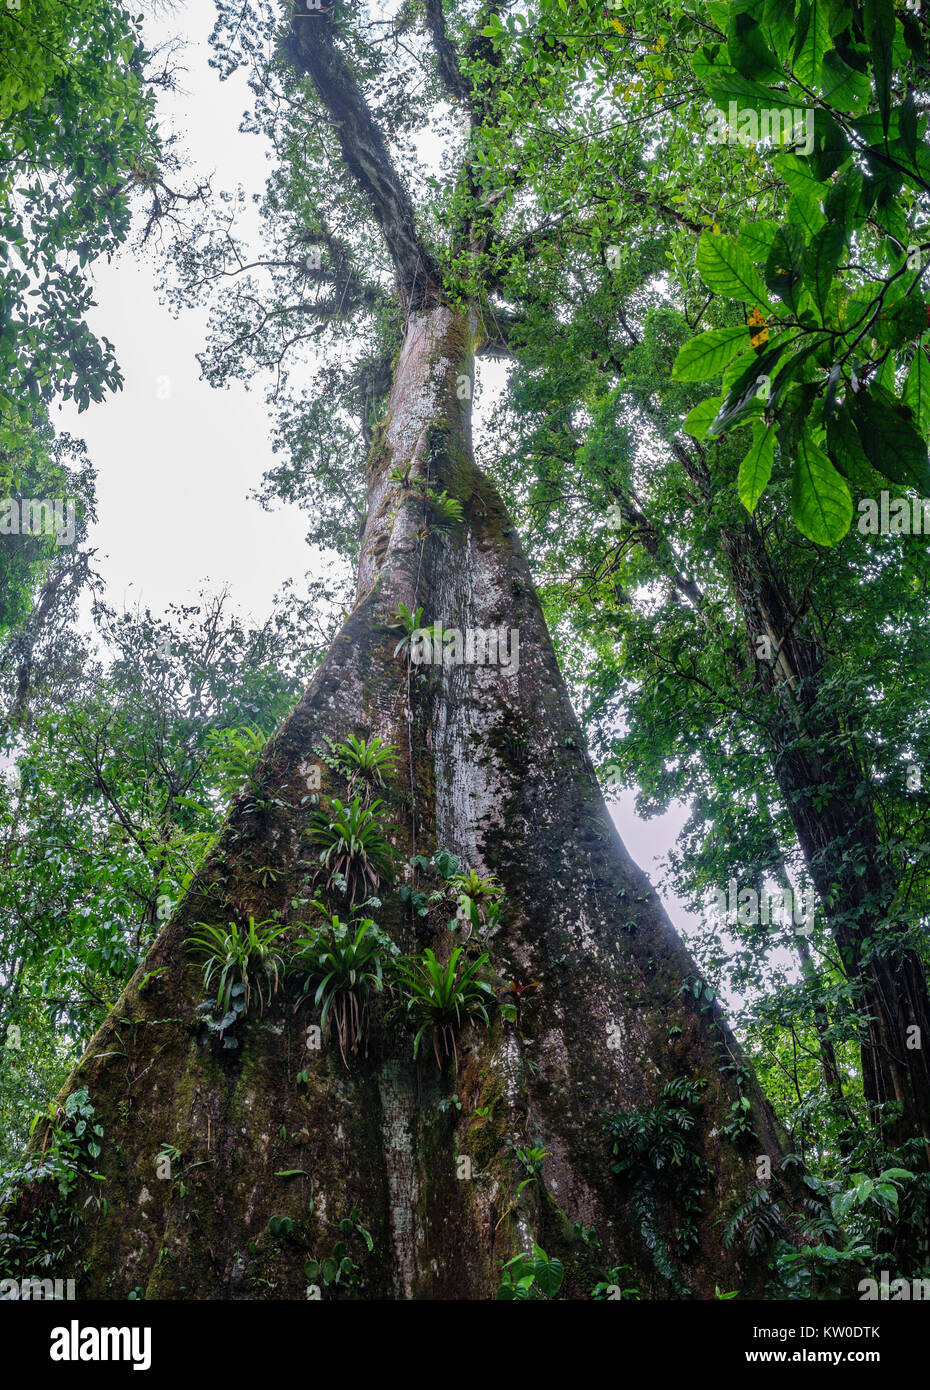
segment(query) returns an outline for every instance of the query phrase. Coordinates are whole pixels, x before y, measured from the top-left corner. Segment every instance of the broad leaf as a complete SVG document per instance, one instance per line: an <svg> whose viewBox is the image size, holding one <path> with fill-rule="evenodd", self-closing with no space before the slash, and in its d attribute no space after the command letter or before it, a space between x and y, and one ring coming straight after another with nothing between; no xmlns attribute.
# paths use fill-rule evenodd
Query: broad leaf
<svg viewBox="0 0 930 1390"><path fill-rule="evenodd" d="M714 329L700 334L683 345L678 354L673 369L673 376L676 380L690 382L706 380L715 376L748 344L748 329L741 327Z"/></svg>
<svg viewBox="0 0 930 1390"><path fill-rule="evenodd" d="M687 433L699 440L705 439L710 426L716 418L722 403L722 397L714 397L701 402L690 410L683 422L682 428Z"/></svg>
<svg viewBox="0 0 930 1390"><path fill-rule="evenodd" d="M930 479L926 442L917 429L911 411L882 387L874 386L855 395L850 402L850 412L857 429L864 453L875 469L885 477L899 484L914 486L923 496L930 495Z"/></svg>
<svg viewBox="0 0 930 1390"><path fill-rule="evenodd" d="M697 253L697 268L707 287L715 293L728 296L744 302L771 307L762 278L750 259L731 238L705 231L700 240Z"/></svg>
<svg viewBox="0 0 930 1390"><path fill-rule="evenodd" d="M832 545L842 538L849 529L853 513L853 504L846 482L835 468L827 455L816 442L809 426L801 431L793 479L792 496L792 514L798 527L805 536L819 544Z"/></svg>
<svg viewBox="0 0 930 1390"><path fill-rule="evenodd" d="M924 344L920 344L909 369L904 388L904 402L911 410L918 428L925 437L930 433L930 365L928 361Z"/></svg>
<svg viewBox="0 0 930 1390"><path fill-rule="evenodd" d="M740 466L737 487L740 499L749 512L753 512L757 502L769 481L773 465L774 453L774 432L763 420L754 421L752 443Z"/></svg>
<svg viewBox="0 0 930 1390"><path fill-rule="evenodd" d="M765 270L766 285L792 308L796 308L796 291L803 277L805 261L805 239L799 227L787 224L779 228L767 260Z"/></svg>
<svg viewBox="0 0 930 1390"><path fill-rule="evenodd" d="M893 68L893 44L895 20L893 0L864 0L864 23L865 37L870 49L876 96L881 116L883 135L888 136L891 105L891 92Z"/></svg>

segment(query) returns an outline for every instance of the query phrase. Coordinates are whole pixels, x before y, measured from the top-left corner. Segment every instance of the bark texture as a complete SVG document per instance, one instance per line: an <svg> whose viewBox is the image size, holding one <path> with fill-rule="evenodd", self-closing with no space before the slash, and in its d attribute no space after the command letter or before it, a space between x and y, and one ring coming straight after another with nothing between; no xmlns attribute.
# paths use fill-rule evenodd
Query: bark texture
<svg viewBox="0 0 930 1390"><path fill-rule="evenodd" d="M245 797L233 807L215 849L61 1094L86 1085L105 1132L99 1172L107 1208L87 1208L73 1252L80 1297L122 1298L136 1286L149 1298L305 1298L305 1261L327 1256L353 1206L374 1240L361 1259L359 1297L492 1299L504 1260L536 1243L565 1262L564 1297L587 1298L601 1270L624 1264L644 1297L714 1297L715 1286L759 1297L765 1280L764 1255L723 1239L723 1215L757 1189L757 1156L771 1158L770 1194L786 1212L791 1200L774 1119L751 1075L740 1091L728 1066L741 1063L738 1046L716 1008L694 998L695 967L646 879L625 852L604 804L557 664L518 538L498 496L471 459L469 400L478 330L474 319L439 303L411 313L384 420L374 439L357 603L302 700L265 750L260 769L262 811ZM302 835L309 821L308 778L325 739L350 735L381 736L402 750L402 771L385 792L398 848L407 854L446 847L482 874L498 874L507 893L503 925L489 945L500 977L542 983L519 1028L464 1029L458 1041L459 1072L438 1071L428 1050L414 1063L411 1034L376 1011L369 1054L342 1063L334 1038L316 1052L305 1045L314 1011L279 994L261 1017L250 1009L238 1051L204 1044L195 1011L203 990L184 948L193 922L296 917L290 901L305 895L314 856ZM645 1172L637 1182L613 1176L601 1125L605 1110L643 1111L674 1078L706 1082L686 1144L706 1165L694 1248L679 1259L673 1234L682 1213L672 1184ZM397 635L386 627L400 602L449 628L517 630L519 671L487 666L412 667L393 653ZM405 951L430 945L446 960L453 944L445 923L415 916L385 889L379 921ZM463 525L437 525L418 483L450 492L465 508ZM548 1150L539 1181L516 1193L525 1174L510 1147L536 1144ZM724 1132L742 1093L754 1133L738 1145ZM172 1181L158 1179L155 1156L167 1142L182 1152ZM22 1218L52 1198L41 1186L23 1195L13 1217ZM596 1256L573 1228L594 1226L602 1245ZM322 796L346 789L324 764ZM270 1228L273 1217L291 1217L292 1228Z"/></svg>

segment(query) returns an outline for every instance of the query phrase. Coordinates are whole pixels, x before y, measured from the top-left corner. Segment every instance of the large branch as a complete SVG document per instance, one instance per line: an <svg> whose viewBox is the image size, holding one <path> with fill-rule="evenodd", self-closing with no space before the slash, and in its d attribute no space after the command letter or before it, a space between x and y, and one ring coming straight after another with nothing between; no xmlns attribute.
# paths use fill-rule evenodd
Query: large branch
<svg viewBox="0 0 930 1390"><path fill-rule="evenodd" d="M337 47L328 11L313 11L308 14L301 0L295 0L290 33L284 44L299 71L310 78L335 127L345 164L367 197L394 264L402 297L408 309L416 309L443 296L439 267L416 233L413 204L393 164L383 135L373 119L363 93L347 61Z"/></svg>
<svg viewBox="0 0 930 1390"><path fill-rule="evenodd" d="M425 19L436 55L438 71L447 92L454 101L468 101L471 94L470 84L466 81L461 72L457 50L447 31L443 6L443 0L425 0Z"/></svg>

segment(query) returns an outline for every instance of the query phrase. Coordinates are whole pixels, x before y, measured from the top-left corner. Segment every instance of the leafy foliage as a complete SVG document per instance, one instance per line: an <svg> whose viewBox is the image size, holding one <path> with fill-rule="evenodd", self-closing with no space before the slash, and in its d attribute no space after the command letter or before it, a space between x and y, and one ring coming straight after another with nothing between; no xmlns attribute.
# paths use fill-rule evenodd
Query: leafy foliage
<svg viewBox="0 0 930 1390"><path fill-rule="evenodd" d="M711 1179L710 1168L689 1142L705 1082L676 1079L664 1085L654 1106L632 1112L614 1111L604 1116L604 1128L613 1158L612 1171L630 1182L637 1191L640 1206L653 1203L656 1195L664 1197L675 1209L674 1241L678 1256L685 1256L697 1242L697 1223L701 1209L701 1195ZM659 1271L677 1283L674 1272L663 1258ZM653 1240L653 1256L658 1248Z"/></svg>
<svg viewBox="0 0 930 1390"><path fill-rule="evenodd" d="M313 992L313 1004L321 1009L321 1028L325 1031L331 1019L334 1025L343 1062L347 1065L346 1050L358 1053L364 1043L366 1055L371 996L382 991L384 984L383 966L385 958L397 953L397 948L369 917L343 924L337 915L328 913L322 904L314 903L326 921L312 935L295 939L291 968L299 973L306 971L301 1002Z"/></svg>
<svg viewBox="0 0 930 1390"><path fill-rule="evenodd" d="M379 814L383 805L380 799L367 804L357 795L347 805L337 798L331 798L326 808L315 813L308 837L321 847L319 859L322 870L328 871L326 885L329 890L338 887L346 893L350 906L360 901L376 890L382 878L393 879L396 853L388 839L386 827Z"/></svg>
<svg viewBox="0 0 930 1390"><path fill-rule="evenodd" d="M103 1179L94 1169L102 1150L105 1129L94 1121L95 1110L85 1086L70 1093L61 1111L51 1102L46 1113L34 1117L32 1131L41 1122L45 1130L41 1149L17 1160L4 1174L0 1192L0 1207L21 1188L48 1183L56 1188L55 1200L42 1206L37 1220L15 1224L8 1215L0 1215L0 1277L8 1278L34 1272L49 1276L61 1271L74 1278L72 1244L84 1211L75 1207L79 1187L88 1181ZM94 1203L105 1208L106 1199L89 1195L83 1207Z"/></svg>
<svg viewBox="0 0 930 1390"><path fill-rule="evenodd" d="M740 470L740 496L751 512L768 482L775 460L792 471L792 513L800 531L818 544L833 545L848 531L853 514L850 486L868 486L872 468L890 482L930 493L925 414L921 403L927 311L922 290L922 265L929 247L922 230L921 198L930 186L930 155L911 84L926 65L926 39L911 15L867 0L845 6L821 24L816 5L774 9L760 2L743 4L727 21L725 36L703 47L694 69L709 99L749 131L786 107L810 123L802 153L773 148L772 171L788 190L779 220L741 224L737 235L707 229L697 246L696 269L713 295L751 306L763 331L740 342L731 329L711 329L683 344L674 368L679 381L723 377L712 420L699 429L709 439L751 423L754 437Z"/></svg>
<svg viewBox="0 0 930 1390"><path fill-rule="evenodd" d="M284 960L279 943L287 928L272 921L258 923L250 916L247 930L242 930L235 920L224 927L202 922L196 923L198 930L188 938L187 947L189 953L205 957L202 967L204 988L209 992L215 985L217 1006L225 1018L219 1029L235 1021L236 1012L233 1008L233 990L238 987L237 996L242 995L242 1014L248 1012L253 990L258 996L259 1012L263 1014L265 1002L278 990L284 970Z"/></svg>
<svg viewBox="0 0 930 1390"><path fill-rule="evenodd" d="M403 995L401 1009L416 1031L414 1042L414 1057L418 1054L423 1035L430 1031L434 1057L440 1070L449 1057L453 1057L456 1071L458 1058L455 1037L463 1023L480 1021L487 1027L490 1023L488 1007L493 998L492 986L480 976L490 963L485 953L470 961L464 957L464 948L457 946L443 966L429 947L418 957L399 958L395 964L395 972Z"/></svg>
<svg viewBox="0 0 930 1390"><path fill-rule="evenodd" d="M390 777L394 774L397 764L397 749L395 745L388 743L377 736L365 741L350 733L346 742L337 743L333 749L336 759L349 773L349 793L358 777L368 783L383 786L385 776Z"/></svg>
<svg viewBox="0 0 930 1390"><path fill-rule="evenodd" d="M231 728L211 730L208 736L210 751L222 795L228 799L232 799L250 790L255 794L258 790L254 775L259 756L267 740L267 735L254 725L239 729Z"/></svg>
<svg viewBox="0 0 930 1390"><path fill-rule="evenodd" d="M324 1287L335 1291L340 1289L345 1290L350 1298L357 1297L363 1285L362 1263L365 1254L374 1251L374 1241L369 1231L361 1222L357 1208L353 1206L348 1215L339 1222L340 1239L335 1243L330 1254L321 1260L312 1259L306 1262L304 1271L311 1285L316 1285L319 1280ZM353 1239L362 1253L357 1261L350 1252L350 1243Z"/></svg>
<svg viewBox="0 0 930 1390"><path fill-rule="evenodd" d="M33 0L0 8L0 210L4 242L0 264L0 298L4 305L0 342L0 440L5 454L18 430L29 427L32 412L58 395L75 399L80 409L122 384L110 343L91 332L86 317L94 302L88 267L98 255L112 255L129 234L131 192L157 184L162 150L155 126L153 93L149 87L138 22L124 6L99 0L76 6Z"/></svg>
<svg viewBox="0 0 930 1390"><path fill-rule="evenodd" d="M520 1254L505 1263L496 1297L499 1301L551 1300L556 1299L564 1279L564 1267L557 1258L549 1256L534 1242L531 1255Z"/></svg>

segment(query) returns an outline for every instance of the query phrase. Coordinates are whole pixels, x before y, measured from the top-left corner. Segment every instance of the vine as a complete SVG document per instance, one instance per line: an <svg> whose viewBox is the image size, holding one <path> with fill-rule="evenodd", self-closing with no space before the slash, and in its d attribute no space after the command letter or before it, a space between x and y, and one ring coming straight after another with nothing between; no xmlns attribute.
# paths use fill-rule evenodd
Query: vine
<svg viewBox="0 0 930 1390"><path fill-rule="evenodd" d="M37 1270L48 1276L60 1271L72 1278L75 1272L70 1256L84 1215L75 1205L78 1187L82 1180L105 1181L104 1175L95 1171L96 1160L101 1155L104 1130L100 1123L94 1123L95 1110L86 1087L69 1094L62 1110L51 1103L47 1112L37 1115L32 1126L32 1134L43 1117L48 1123L39 1153L29 1153L8 1176L0 1192L0 1210L18 1194L29 1212L25 1220L12 1226L6 1215L0 1216L0 1277L22 1276ZM47 1203L29 1199L40 1185L48 1183L57 1187L57 1200ZM106 1215L106 1198L89 1195L83 1207L93 1204Z"/></svg>
<svg viewBox="0 0 930 1390"><path fill-rule="evenodd" d="M707 1164L688 1143L706 1082L678 1078L664 1085L655 1105L633 1112L614 1111L604 1115L603 1126L613 1158L612 1171L632 1185L632 1204L657 1271L671 1284L677 1297L689 1297L690 1292L672 1258L672 1242L678 1259L685 1258L697 1242L701 1195L712 1175ZM669 1240L661 1231L658 1215L659 1199L677 1208L678 1218Z"/></svg>

